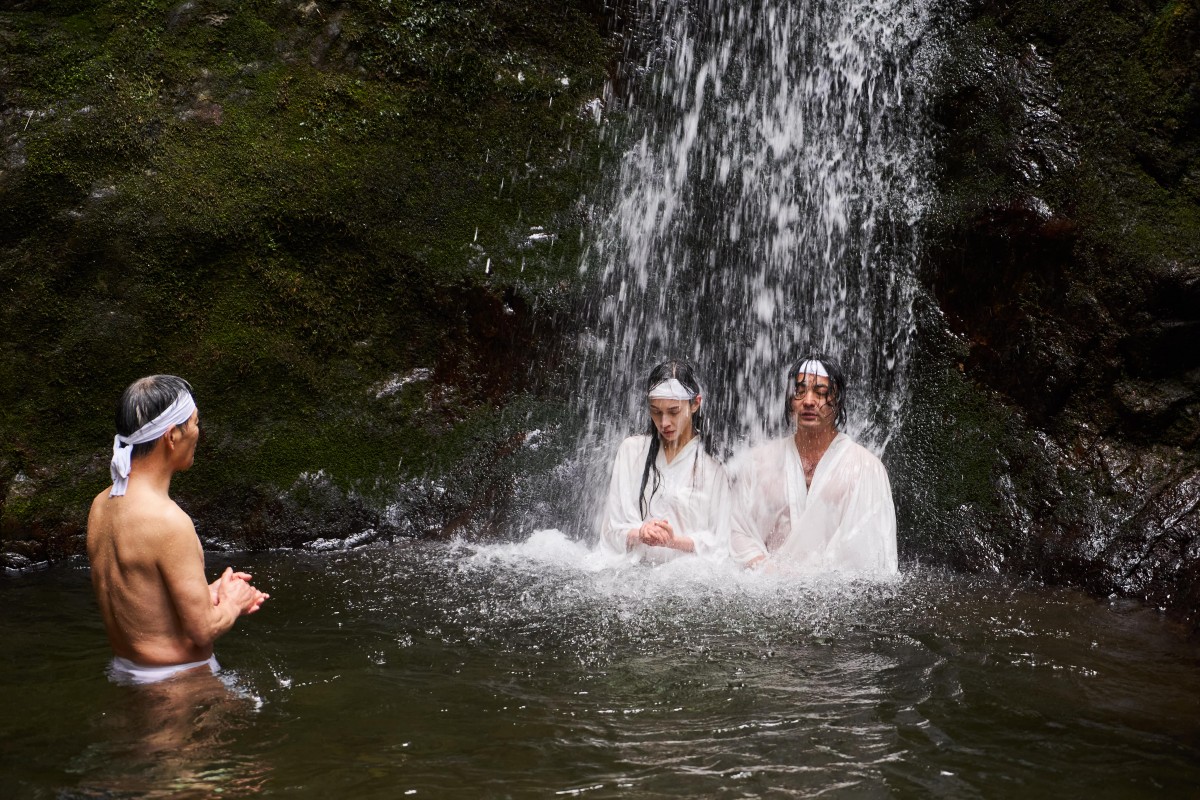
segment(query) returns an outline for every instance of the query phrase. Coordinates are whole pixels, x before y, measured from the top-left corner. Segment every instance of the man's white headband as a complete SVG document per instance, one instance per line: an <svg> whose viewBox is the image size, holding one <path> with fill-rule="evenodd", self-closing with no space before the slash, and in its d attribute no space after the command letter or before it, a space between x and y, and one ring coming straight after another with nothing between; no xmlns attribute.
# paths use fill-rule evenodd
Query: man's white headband
<svg viewBox="0 0 1200 800"><path fill-rule="evenodd" d="M799 366L794 377L798 378L800 375L809 374L828 378L829 376L822 362L815 360L807 360Z"/></svg>
<svg viewBox="0 0 1200 800"><path fill-rule="evenodd" d="M196 407L194 400L189 392L183 391L171 405L155 418L128 436L116 435L114 439L112 460L110 468L113 484L109 497L125 495L131 468L132 446L153 441L163 435L171 426L180 425L189 420Z"/></svg>
<svg viewBox="0 0 1200 800"><path fill-rule="evenodd" d="M648 397L651 399L663 399L683 401L692 401L698 394L693 392L685 386L676 378L671 378L660 383L650 390Z"/></svg>

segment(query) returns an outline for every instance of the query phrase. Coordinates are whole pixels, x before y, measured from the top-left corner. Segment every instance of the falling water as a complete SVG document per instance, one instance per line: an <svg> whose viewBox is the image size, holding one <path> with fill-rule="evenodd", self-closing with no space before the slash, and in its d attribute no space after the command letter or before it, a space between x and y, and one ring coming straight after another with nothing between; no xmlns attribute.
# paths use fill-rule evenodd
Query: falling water
<svg viewBox="0 0 1200 800"><path fill-rule="evenodd" d="M694 0L651 0L637 9L636 59L618 175L582 268L591 282L583 385L591 443L604 445L644 423L638 390L650 366L670 355L687 356L705 376L710 428L727 446L775 433L782 427L784 364L808 347L824 350L843 363L850 385L848 433L881 452L896 426L905 394L905 372L913 326L911 305L918 244L915 227L927 195L920 76L916 75L927 12L921 0Z"/></svg>

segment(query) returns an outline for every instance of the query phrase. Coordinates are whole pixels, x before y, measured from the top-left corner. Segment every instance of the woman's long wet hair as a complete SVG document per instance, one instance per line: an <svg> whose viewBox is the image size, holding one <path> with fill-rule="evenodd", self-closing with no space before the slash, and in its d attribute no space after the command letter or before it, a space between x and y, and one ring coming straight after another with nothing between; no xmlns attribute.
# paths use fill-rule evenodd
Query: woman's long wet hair
<svg viewBox="0 0 1200 800"><path fill-rule="evenodd" d="M694 367L683 359L670 359L659 364L652 369L647 380L646 395L662 382L674 378L696 395L701 395L700 385ZM645 496L645 489L653 473L653 479L650 500L657 491L661 481L661 475L656 465L656 458L661 445L657 429L651 419L648 430L651 442L644 468L639 491L639 507L644 521L649 513L649 501ZM699 436L702 431L702 409L698 409L691 417L694 435Z"/></svg>
<svg viewBox="0 0 1200 800"><path fill-rule="evenodd" d="M784 421L789 427L793 424L792 399L795 394L795 384L801 366L810 360L820 362L824 367L829 376L832 389L830 400L836 405L835 427L840 429L844 426L846 415L846 385L845 376L839 364L825 353L809 353L796 360L787 374L787 388L784 401Z"/></svg>

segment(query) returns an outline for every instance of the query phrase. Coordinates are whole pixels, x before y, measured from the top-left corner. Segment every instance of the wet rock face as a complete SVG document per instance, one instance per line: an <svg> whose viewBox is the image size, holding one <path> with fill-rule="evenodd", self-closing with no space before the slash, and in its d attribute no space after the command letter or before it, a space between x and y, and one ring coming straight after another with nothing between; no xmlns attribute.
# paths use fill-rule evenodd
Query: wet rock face
<svg viewBox="0 0 1200 800"><path fill-rule="evenodd" d="M595 115L610 58L603 5L591 1L546 7L524 1L413 2L152 0L144 3L0 3L0 282L6 290L0 318L0 551L31 562L79 551L88 503L106 482L114 405L124 387L143 374L176 373L192 381L206 424L195 467L172 486L207 541L233 547L296 544L372 530L421 536L486 518L482 498L500 496L526 430L545 426L555 381L542 381L535 364L552 371L581 241L578 203L598 171L601 149ZM390 518L403 507L413 524Z"/></svg>
<svg viewBox="0 0 1200 800"><path fill-rule="evenodd" d="M968 380L1013 414L1008 440L992 443L1000 465L990 475L1001 500L988 516L1005 534L1003 568L1085 585L1098 593L1125 592L1200 621L1200 490L1200 58L1200 4L1189 1L1049 4L1012 0L976 4L952 42L935 103L941 141L942 206L932 221L925 281L958 348L937 358L954 360Z"/></svg>

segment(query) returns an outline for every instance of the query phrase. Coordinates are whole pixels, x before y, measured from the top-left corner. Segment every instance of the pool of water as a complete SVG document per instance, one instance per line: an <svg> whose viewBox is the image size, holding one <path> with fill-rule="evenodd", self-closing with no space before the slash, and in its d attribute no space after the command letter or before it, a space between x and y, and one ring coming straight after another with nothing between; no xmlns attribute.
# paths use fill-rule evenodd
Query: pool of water
<svg viewBox="0 0 1200 800"><path fill-rule="evenodd" d="M1119 601L1099 602L1077 593L914 569L892 583L846 582L742 574L680 561L658 569L616 567L549 532L520 544L406 543L333 553L209 554L210 573L228 563L252 573L273 599L219 642L222 678L186 678L143 689L112 685L103 672L109 655L83 563L0 579L0 739L0 797L203 797L260 794L295 797L1014 797L1193 797L1200 786L1200 646L1154 611Z"/></svg>

